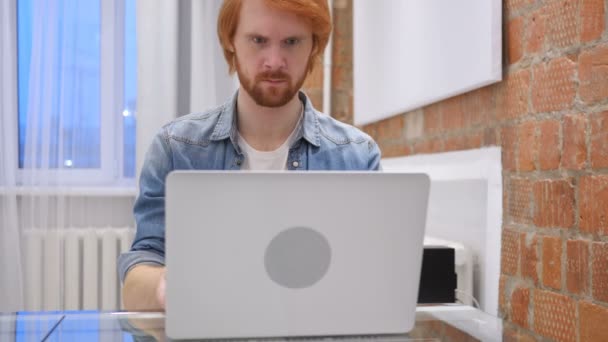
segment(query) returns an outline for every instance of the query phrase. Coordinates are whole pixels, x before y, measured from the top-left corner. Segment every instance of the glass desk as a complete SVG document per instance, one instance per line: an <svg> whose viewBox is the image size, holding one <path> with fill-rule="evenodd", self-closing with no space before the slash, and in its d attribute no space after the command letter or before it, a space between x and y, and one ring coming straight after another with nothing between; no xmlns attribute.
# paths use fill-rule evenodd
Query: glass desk
<svg viewBox="0 0 608 342"><path fill-rule="evenodd" d="M149 312L140 313L124 312L68 311L64 312L23 312L0 315L0 342L38 341L169 341L164 334L165 313ZM416 323L414 328L408 335L369 336L260 339L248 339L248 341L300 341L313 342L318 339L327 342L362 342L366 341L389 342L422 341L502 341L503 330L501 319L489 315L469 306L457 305L440 305L436 306L419 306L416 312Z"/></svg>

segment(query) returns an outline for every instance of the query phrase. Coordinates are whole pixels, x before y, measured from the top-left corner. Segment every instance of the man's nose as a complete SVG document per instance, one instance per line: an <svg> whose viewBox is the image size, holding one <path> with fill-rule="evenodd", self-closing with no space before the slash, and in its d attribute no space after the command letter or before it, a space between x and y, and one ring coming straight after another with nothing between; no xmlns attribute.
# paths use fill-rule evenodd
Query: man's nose
<svg viewBox="0 0 608 342"><path fill-rule="evenodd" d="M286 66L284 52L282 51L280 46L276 46L271 46L267 49L264 63L264 68L268 70L278 70L284 68Z"/></svg>

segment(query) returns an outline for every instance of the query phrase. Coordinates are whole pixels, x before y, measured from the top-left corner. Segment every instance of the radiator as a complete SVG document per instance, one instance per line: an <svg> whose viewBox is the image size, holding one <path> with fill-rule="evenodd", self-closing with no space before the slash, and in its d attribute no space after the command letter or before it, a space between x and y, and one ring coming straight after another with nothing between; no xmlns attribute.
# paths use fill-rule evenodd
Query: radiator
<svg viewBox="0 0 608 342"><path fill-rule="evenodd" d="M128 250L134 235L134 228L75 228L71 229L43 230L36 229L25 230L23 236L24 279L25 307L27 311L74 310L117 310L121 308L120 286L116 266L117 257L121 253Z"/></svg>

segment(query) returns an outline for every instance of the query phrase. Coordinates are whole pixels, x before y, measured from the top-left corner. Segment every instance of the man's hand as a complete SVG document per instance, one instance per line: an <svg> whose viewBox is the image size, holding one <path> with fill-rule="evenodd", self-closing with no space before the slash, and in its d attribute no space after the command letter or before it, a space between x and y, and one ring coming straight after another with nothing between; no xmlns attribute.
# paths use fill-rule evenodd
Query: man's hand
<svg viewBox="0 0 608 342"><path fill-rule="evenodd" d="M158 285L156 293L157 299L162 309L165 310L166 306L165 307L166 286L166 267L162 267L162 272Z"/></svg>
<svg viewBox="0 0 608 342"><path fill-rule="evenodd" d="M137 265L130 270L127 274L122 291L124 307L129 311L164 311L165 307L165 290L166 286L165 275L166 269L164 266L148 265Z"/></svg>

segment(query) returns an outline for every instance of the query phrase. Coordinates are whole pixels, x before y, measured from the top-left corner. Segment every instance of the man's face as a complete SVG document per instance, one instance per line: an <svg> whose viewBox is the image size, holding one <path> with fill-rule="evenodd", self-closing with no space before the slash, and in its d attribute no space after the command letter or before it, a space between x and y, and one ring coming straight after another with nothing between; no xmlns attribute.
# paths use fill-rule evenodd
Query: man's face
<svg viewBox="0 0 608 342"><path fill-rule="evenodd" d="M309 23L293 14L268 7L263 0L248 0L242 2L239 23L233 41L236 57L236 69L242 87L253 99L258 105L268 107L279 107L288 103L297 93L304 81L313 44L312 29Z"/></svg>

